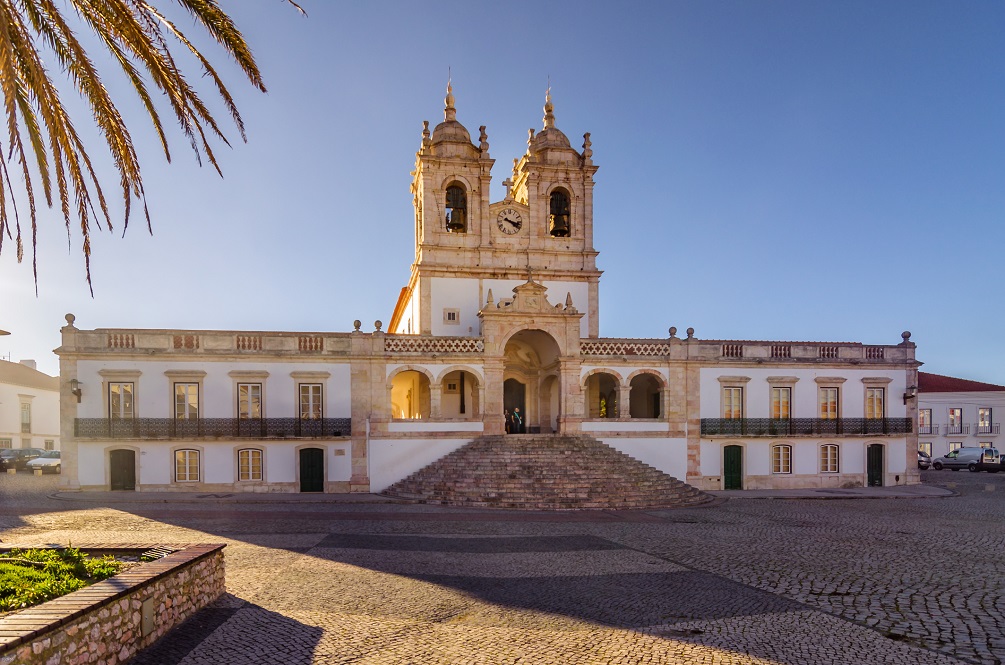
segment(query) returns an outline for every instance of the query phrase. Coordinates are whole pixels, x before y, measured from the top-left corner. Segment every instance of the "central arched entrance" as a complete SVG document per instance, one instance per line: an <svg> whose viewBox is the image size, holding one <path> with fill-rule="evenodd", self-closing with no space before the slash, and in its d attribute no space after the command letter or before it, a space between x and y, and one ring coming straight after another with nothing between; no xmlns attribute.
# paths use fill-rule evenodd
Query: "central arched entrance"
<svg viewBox="0 0 1005 665"><path fill-rule="evenodd" d="M520 409L525 433L558 432L561 407L560 353L559 346L551 335L539 330L524 330L513 335L505 346L503 408L512 412L516 408Z"/></svg>

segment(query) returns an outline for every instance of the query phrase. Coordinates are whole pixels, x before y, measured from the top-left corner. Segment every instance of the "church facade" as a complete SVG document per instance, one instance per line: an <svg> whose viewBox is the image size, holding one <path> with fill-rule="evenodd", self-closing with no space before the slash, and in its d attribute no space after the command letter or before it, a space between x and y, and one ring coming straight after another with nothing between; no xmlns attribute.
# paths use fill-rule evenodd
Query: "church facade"
<svg viewBox="0 0 1005 665"><path fill-rule="evenodd" d="M415 255L409 282L401 291L385 331L380 320L367 332L357 320L352 332L286 332L78 328L69 314L59 350L64 484L72 488L152 491L377 492L483 435L586 434L703 490L915 484L918 365L909 332L894 344L701 340L690 330L658 339L616 339L599 337L599 279L593 236L594 165L589 133L578 150L557 127L549 94L541 131L529 131L527 150L505 177L506 197L493 203L489 197L493 166L484 126L476 144L458 118L449 86L443 120L431 132L425 122L413 176Z"/></svg>

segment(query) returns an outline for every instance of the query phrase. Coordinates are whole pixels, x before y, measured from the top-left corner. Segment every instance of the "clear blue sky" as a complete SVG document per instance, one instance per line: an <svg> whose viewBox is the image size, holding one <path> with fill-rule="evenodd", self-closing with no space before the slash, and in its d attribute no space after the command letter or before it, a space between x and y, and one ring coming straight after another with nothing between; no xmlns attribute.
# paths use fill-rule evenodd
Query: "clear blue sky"
<svg viewBox="0 0 1005 665"><path fill-rule="evenodd" d="M252 91L229 66L223 69L246 121L250 143L217 148L225 178L198 166L179 134L173 137L174 162L168 166L139 114L134 117L154 229L152 238L136 218L126 235L103 233L93 241L94 299L85 285L77 235L68 243L58 215L44 212L37 299L29 264L17 265L7 247L0 259L0 329L0 355L38 360L40 369L54 374L63 314L73 311L80 327L349 331L354 319L387 321L413 258L413 221L409 183L423 120L441 121L447 70L451 66L459 119L474 134L485 124L496 165L492 199L501 199L508 166L525 150L528 127L539 128L549 75L558 125L577 146L589 130L597 165L595 236L601 270L601 335L656 338L693 325L699 338L895 342L909 329L927 371L1005 384L1002 260L1005 217L1005 2L579 2L438 3L302 0L308 19L275 0L223 0L253 46L269 88L267 96Z"/></svg>

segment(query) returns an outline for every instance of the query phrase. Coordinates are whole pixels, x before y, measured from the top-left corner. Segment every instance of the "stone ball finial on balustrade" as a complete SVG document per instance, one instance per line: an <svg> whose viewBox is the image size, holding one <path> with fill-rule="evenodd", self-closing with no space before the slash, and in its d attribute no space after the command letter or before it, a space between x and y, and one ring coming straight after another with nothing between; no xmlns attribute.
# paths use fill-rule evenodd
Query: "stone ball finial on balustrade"
<svg viewBox="0 0 1005 665"><path fill-rule="evenodd" d="M64 317L66 321L68 326L72 327L75 321L75 315L71 313L67 313Z"/></svg>
<svg viewBox="0 0 1005 665"><path fill-rule="evenodd" d="M689 327L686 331L687 335L687 339L692 339L694 336L694 332L695 332L693 327Z"/></svg>
<svg viewBox="0 0 1005 665"><path fill-rule="evenodd" d="M674 325L669 328L669 336L671 339L675 337L677 333L677 329Z"/></svg>
<svg viewBox="0 0 1005 665"><path fill-rule="evenodd" d="M354 331L355 332L360 332L361 325L361 321L357 319L353 321Z"/></svg>
<svg viewBox="0 0 1005 665"><path fill-rule="evenodd" d="M905 331L901 334L904 342L909 342L911 337L911 332L909 331Z"/></svg>
<svg viewBox="0 0 1005 665"><path fill-rule="evenodd" d="M382 322L383 321L377 320L374 323L375 328L375 332L381 332Z"/></svg>

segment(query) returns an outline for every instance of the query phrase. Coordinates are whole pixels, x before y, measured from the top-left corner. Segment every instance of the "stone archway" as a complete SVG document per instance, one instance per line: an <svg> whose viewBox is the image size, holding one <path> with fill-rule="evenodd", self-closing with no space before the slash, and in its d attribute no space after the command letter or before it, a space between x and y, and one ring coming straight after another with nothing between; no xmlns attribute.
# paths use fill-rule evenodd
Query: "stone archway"
<svg viewBox="0 0 1005 665"><path fill-rule="evenodd" d="M521 411L525 433L551 432L558 428L558 419L561 400L560 351L558 344L552 336L542 330L522 330L511 336L505 345L503 374L504 384L510 385L511 400L517 391L515 383L523 384L523 407Z"/></svg>

